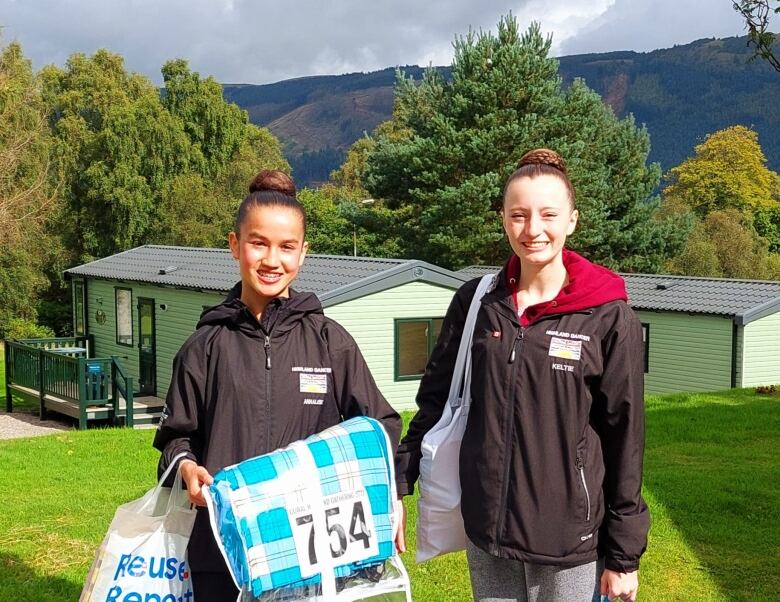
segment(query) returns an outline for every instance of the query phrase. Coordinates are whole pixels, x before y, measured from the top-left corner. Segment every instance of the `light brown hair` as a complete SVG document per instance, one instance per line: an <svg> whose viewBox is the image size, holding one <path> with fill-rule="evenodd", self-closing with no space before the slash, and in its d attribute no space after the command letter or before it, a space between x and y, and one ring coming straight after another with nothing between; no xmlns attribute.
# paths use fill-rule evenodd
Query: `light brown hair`
<svg viewBox="0 0 780 602"><path fill-rule="evenodd" d="M568 191L572 209L575 209L575 192L568 175L565 161L556 151L544 148L539 148L526 152L518 161L516 169L509 177L506 182L503 193L505 199L507 189L513 181L523 177L533 178L543 175L551 175L557 177L565 184Z"/></svg>

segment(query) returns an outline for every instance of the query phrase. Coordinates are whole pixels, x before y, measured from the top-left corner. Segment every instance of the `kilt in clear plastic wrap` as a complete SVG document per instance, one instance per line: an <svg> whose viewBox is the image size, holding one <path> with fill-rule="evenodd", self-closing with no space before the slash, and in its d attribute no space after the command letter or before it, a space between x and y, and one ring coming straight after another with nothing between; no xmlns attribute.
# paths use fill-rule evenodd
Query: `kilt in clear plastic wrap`
<svg viewBox="0 0 780 602"><path fill-rule="evenodd" d="M335 594L351 577L363 578L395 553L393 515L396 496L392 450L388 437L380 423L372 418L360 417L351 419L280 450L227 467L216 474L207 496L212 528L235 581L241 591L256 599L273 590L309 589L325 596Z"/></svg>

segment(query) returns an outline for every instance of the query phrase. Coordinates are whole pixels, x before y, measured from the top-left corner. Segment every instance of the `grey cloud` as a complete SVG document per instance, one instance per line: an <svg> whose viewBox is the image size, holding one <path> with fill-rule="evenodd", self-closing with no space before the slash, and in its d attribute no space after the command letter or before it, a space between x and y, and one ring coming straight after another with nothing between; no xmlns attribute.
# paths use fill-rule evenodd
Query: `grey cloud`
<svg viewBox="0 0 780 602"><path fill-rule="evenodd" d="M159 68L166 60L176 57L187 58L193 68L204 74L213 74L219 81L262 83L293 77L351 70L372 70L398 64L417 63L434 49L449 49L455 34L467 31L469 27L493 28L499 16L508 12L518 4L509 1L489 0L481 3L432 1L421 3L405 0L397 2L368 2L364 0L265 2L245 0L136 0L131 2L38 0L15 1L1 0L0 9L5 26L4 40L18 39L37 68L48 63L62 64L73 51L91 53L103 46L124 56L128 68L141 72L159 82Z"/></svg>
<svg viewBox="0 0 780 602"><path fill-rule="evenodd" d="M545 30L545 19L554 13L561 29L554 33L556 54L609 50L621 48L640 49L686 42L697 37L740 34L740 23L727 0L716 0L726 8L713 9L713 0L617 0L610 8L607 0L580 5L574 11L566 0L485 0L481 3L452 0L378 2L354 0L268 2L263 0L72 0L0 0L4 40L18 39L37 69L48 62L62 65L72 52L91 53L102 46L124 56L129 69L145 74L159 84L159 68L168 59L179 57L188 59L193 69L229 83L266 83L299 76L373 70L401 64L450 63L454 37L473 29L494 29L500 15L515 11L524 27L530 19L539 19ZM593 11L589 18L565 19L567 9L578 16Z"/></svg>
<svg viewBox="0 0 780 602"><path fill-rule="evenodd" d="M744 35L743 24L738 14L734 11L730 0L617 0L610 8L575 36L563 41L559 48L562 55L619 50L647 51L690 42L700 38Z"/></svg>

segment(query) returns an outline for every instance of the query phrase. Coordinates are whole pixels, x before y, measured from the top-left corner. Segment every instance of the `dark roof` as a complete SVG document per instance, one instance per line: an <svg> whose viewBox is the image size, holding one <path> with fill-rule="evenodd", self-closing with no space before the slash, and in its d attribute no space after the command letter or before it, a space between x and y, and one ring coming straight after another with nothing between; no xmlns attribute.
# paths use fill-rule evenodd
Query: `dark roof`
<svg viewBox="0 0 780 602"><path fill-rule="evenodd" d="M66 275L147 283L200 290L227 292L240 278L239 268L228 249L217 249L146 245L66 270ZM454 289L462 284L463 278L448 270L421 261L411 260L338 256L309 254L301 268L294 285L296 289L314 292L326 306L342 302L417 280L425 281Z"/></svg>
<svg viewBox="0 0 780 602"><path fill-rule="evenodd" d="M768 281L639 274L621 274L626 281L631 305L637 309L662 310L721 315L733 317L736 323L742 325L780 311L780 281Z"/></svg>
<svg viewBox="0 0 780 602"><path fill-rule="evenodd" d="M630 304L634 309L657 311L671 311L729 316L740 326L780 311L780 281L768 281L641 274L620 274L625 279ZM499 271L501 266L469 266L456 273L470 279Z"/></svg>
<svg viewBox="0 0 780 602"><path fill-rule="evenodd" d="M457 271L456 274L461 275L469 280L489 274L498 272L501 270L501 266L484 266L472 265Z"/></svg>

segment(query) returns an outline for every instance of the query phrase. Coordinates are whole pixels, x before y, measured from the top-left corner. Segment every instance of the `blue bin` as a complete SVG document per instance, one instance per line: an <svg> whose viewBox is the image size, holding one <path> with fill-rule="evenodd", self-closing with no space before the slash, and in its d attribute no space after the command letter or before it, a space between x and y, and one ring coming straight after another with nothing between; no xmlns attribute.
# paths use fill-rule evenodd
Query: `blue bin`
<svg viewBox="0 0 780 602"><path fill-rule="evenodd" d="M88 397L92 400L104 399L108 397L104 392L106 378L102 363L90 363L86 365L87 391L92 394Z"/></svg>

